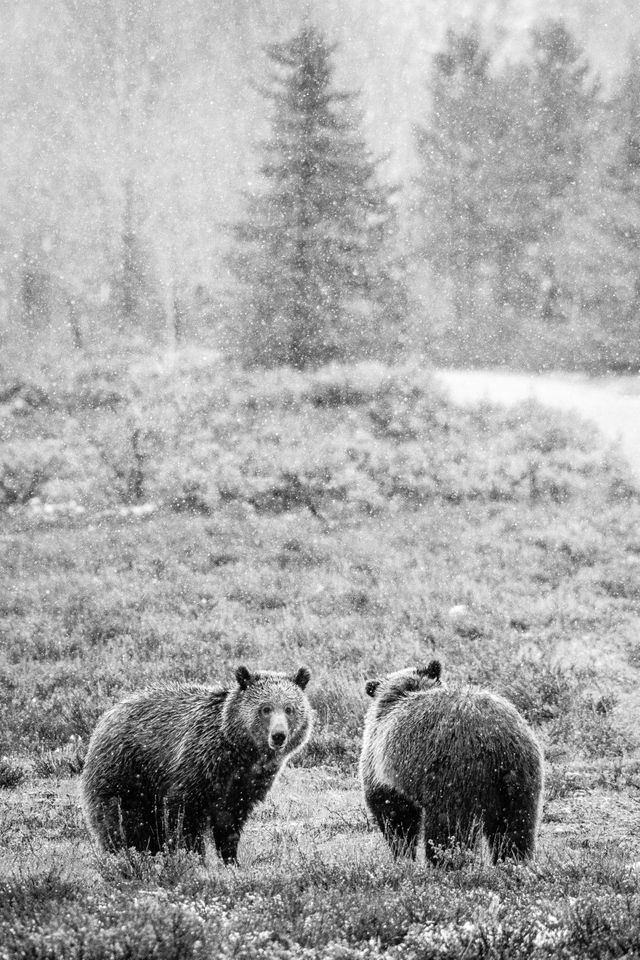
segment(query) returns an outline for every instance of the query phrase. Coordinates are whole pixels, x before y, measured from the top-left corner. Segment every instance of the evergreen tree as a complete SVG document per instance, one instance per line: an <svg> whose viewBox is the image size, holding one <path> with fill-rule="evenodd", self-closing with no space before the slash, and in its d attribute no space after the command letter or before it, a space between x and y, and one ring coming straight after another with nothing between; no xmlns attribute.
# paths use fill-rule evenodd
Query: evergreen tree
<svg viewBox="0 0 640 960"><path fill-rule="evenodd" d="M533 68L531 76L531 108L526 115L532 125L539 151L540 165L545 167L543 180L546 193L552 197L561 195L575 183L585 151L585 126L593 114L594 96L599 86L589 79L589 65L582 49L562 21L552 20L533 30Z"/></svg>
<svg viewBox="0 0 640 960"><path fill-rule="evenodd" d="M531 174L532 152L535 147L529 120L531 110L529 73L521 64L510 68L493 79L492 92L496 120L492 151L486 166L484 202L487 220L487 273L490 279L492 304L498 328L503 318L515 335L522 316L530 317L533 304L530 257L540 244L541 234L537 185Z"/></svg>
<svg viewBox="0 0 640 960"><path fill-rule="evenodd" d="M289 364L299 368L339 357L371 352L381 335L382 314L400 316L405 302L402 275L392 253L395 219L391 191L377 182L378 162L370 157L359 130L359 119L353 108L354 95L332 89L332 48L317 29L306 26L290 40L266 48L272 69L270 84L262 93L273 105L271 137L263 143L264 159L261 168L265 188L249 197L246 218L234 227L236 248L230 258L231 269L243 285L242 350L245 361L267 366Z"/></svg>
<svg viewBox="0 0 640 960"><path fill-rule="evenodd" d="M532 30L532 53L528 63L509 66L493 78L491 92L494 115L493 149L487 163L485 203L488 211L488 251L496 316L511 311L519 324L539 317L547 321L565 316L568 292L562 267L568 222L583 202L582 192L588 181L586 174L599 111L597 100L598 86L589 76L589 65L581 48L561 21L549 20Z"/></svg>
<svg viewBox="0 0 640 960"><path fill-rule="evenodd" d="M564 317L569 294L565 250L567 222L584 203L582 197L599 110L597 84L589 78L589 67L583 53L562 22L548 21L532 31L532 52L528 62L493 70L491 50L484 45L476 29L448 33L445 48L434 60L431 82L432 108L428 126L417 130L425 257L451 285L455 320L460 339L471 341L461 355L474 360L473 348L484 361L508 359L512 343L532 349L539 329L531 320Z"/></svg>
<svg viewBox="0 0 640 960"><path fill-rule="evenodd" d="M120 256L118 265L113 277L114 297L116 308L118 330L123 333L146 332L150 321L157 319L160 311L157 283L152 270L151 263L141 239L139 206L132 181L128 178L125 182L124 205L120 235Z"/></svg>
<svg viewBox="0 0 640 960"><path fill-rule="evenodd" d="M596 223L593 211L590 220L593 258L599 260L596 289L602 359L608 367L637 370L640 366L640 52L634 50L631 56L620 86L611 104L609 148L602 150L605 161L598 186L600 202L597 208L600 214Z"/></svg>
<svg viewBox="0 0 640 960"><path fill-rule="evenodd" d="M430 88L432 101L429 125L415 129L421 168L418 180L423 228L419 249L441 277L451 282L455 318L459 324L472 313L479 268L486 256L488 239L486 198L488 158L492 150L491 133L494 118L489 71L491 52L482 45L476 27L462 32L448 31L444 50L434 57Z"/></svg>
<svg viewBox="0 0 640 960"><path fill-rule="evenodd" d="M537 293L537 304L543 319L557 319L563 312L562 302L566 292L557 263L571 209L581 205L580 191L598 116L597 97L600 85L590 78L590 67L584 52L561 20L551 20L533 30L533 63L523 113L528 135L525 175L531 189L533 202L529 214L535 227L536 241L529 264L529 274Z"/></svg>

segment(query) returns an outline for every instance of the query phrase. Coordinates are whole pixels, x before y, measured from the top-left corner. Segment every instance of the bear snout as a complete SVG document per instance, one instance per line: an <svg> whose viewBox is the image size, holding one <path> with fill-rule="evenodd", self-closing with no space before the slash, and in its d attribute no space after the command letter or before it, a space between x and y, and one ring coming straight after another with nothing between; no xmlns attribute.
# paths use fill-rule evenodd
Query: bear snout
<svg viewBox="0 0 640 960"><path fill-rule="evenodd" d="M289 739L289 726L288 719L283 709L275 708L270 717L268 727L268 745L270 749L279 752L283 750Z"/></svg>
<svg viewBox="0 0 640 960"><path fill-rule="evenodd" d="M282 730L277 730L270 733L269 742L271 747L275 749L280 749L285 745L287 738L287 733Z"/></svg>

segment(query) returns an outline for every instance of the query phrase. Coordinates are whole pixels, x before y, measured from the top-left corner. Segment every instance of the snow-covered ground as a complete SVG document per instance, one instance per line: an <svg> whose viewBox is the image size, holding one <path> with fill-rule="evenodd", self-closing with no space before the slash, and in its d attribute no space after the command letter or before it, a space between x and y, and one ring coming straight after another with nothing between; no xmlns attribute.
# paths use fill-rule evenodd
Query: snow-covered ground
<svg viewBox="0 0 640 960"><path fill-rule="evenodd" d="M594 378L581 374L561 373L535 374L490 370L464 370L449 369L436 371L437 378L445 386L452 398L459 403L475 403L483 400L506 405L533 398L544 404L567 411L575 410L581 417L594 421L606 436L620 443L621 449L640 478L640 376L608 377Z"/></svg>

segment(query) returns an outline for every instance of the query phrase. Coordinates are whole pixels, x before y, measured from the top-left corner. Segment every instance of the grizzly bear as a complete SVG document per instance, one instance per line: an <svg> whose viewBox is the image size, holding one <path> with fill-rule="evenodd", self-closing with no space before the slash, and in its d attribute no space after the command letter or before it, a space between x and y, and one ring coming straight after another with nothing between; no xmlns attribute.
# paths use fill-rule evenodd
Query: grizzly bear
<svg viewBox="0 0 640 960"><path fill-rule="evenodd" d="M311 676L304 666L292 677L277 672L251 672L243 665L236 670L237 685L231 690L197 685L167 685L136 693L108 710L99 722L90 741L82 775L82 798L86 819L104 848L111 850L130 846L153 853L180 846L204 856L206 832L211 831L217 852L226 864L235 862L241 831L255 804L264 799L285 762L305 745L311 733L312 710L304 691Z"/></svg>
<svg viewBox="0 0 640 960"><path fill-rule="evenodd" d="M367 681L366 691L374 700L366 716L360 767L365 802L395 855L404 854L415 858L421 831L428 861L437 862L452 840L465 847L472 847L482 835L487 839L494 863L503 858L528 859L534 852L541 811L543 783L543 757L541 747L527 723L509 701L487 690L468 687L448 688L440 682L441 664L436 659L427 666L398 671L382 679Z"/></svg>

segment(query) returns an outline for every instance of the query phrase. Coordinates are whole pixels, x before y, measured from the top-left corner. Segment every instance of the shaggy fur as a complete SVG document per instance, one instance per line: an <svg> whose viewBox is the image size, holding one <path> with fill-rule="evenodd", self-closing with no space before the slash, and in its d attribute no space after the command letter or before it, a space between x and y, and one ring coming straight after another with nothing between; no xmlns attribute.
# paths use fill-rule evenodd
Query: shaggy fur
<svg viewBox="0 0 640 960"><path fill-rule="evenodd" d="M312 710L304 692L310 673L302 667L293 678L274 672L251 673L243 666L236 671L237 686L229 691L205 686L165 686L138 693L117 704L101 718L90 741L82 777L83 806L88 823L104 847L111 850L130 846L155 853L166 847L183 846L204 855L204 834L210 829L217 851L225 863L235 862L241 831L253 807L264 799L285 762L305 745L311 733Z"/></svg>
<svg viewBox="0 0 640 960"><path fill-rule="evenodd" d="M488 691L466 687L450 689L440 684L440 663L433 660L427 668L409 669L367 683L367 693L375 699L366 717L360 768L365 801L395 855L406 854L415 858L422 822L426 857L435 862L441 849L449 845L452 838L465 846L473 846L481 833L487 838L494 862L507 856L523 860L533 855L540 818L543 784L543 752L533 733L511 702Z"/></svg>

